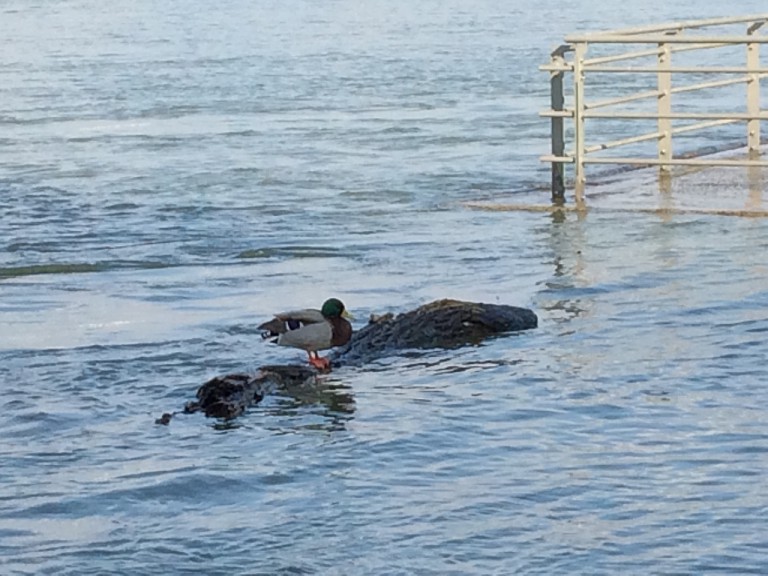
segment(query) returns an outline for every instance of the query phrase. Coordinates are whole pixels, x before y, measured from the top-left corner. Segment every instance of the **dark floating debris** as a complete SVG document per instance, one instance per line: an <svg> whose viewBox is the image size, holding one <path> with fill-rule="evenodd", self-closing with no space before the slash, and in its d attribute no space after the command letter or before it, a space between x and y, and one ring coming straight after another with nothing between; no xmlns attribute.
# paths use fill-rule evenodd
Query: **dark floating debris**
<svg viewBox="0 0 768 576"><path fill-rule="evenodd" d="M170 413L164 413L161 417L155 420L155 424L162 425L168 425L173 417L174 414Z"/></svg>

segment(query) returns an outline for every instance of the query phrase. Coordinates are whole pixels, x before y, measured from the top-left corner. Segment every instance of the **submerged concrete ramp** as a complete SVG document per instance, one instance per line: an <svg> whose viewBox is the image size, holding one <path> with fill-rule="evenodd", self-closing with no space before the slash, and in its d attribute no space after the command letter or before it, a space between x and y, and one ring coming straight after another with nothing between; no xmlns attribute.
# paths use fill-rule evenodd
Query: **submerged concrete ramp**
<svg viewBox="0 0 768 576"><path fill-rule="evenodd" d="M706 214L751 217L768 217L768 169L759 166L743 167L710 166L681 168L666 176L660 176L656 167L630 169L595 177L586 191L584 202L575 202L570 194L566 194L566 204L551 203L548 191L542 191L514 194L491 201L466 203L471 208L491 210L552 211L604 211L670 214ZM703 158L721 159L724 154L712 154ZM728 157L747 156L745 150L734 155L732 151Z"/></svg>

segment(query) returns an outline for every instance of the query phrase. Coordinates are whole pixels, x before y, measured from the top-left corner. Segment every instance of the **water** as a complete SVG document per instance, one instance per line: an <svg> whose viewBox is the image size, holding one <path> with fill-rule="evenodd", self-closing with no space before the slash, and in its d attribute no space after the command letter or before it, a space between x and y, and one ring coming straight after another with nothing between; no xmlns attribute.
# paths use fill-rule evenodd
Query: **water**
<svg viewBox="0 0 768 576"><path fill-rule="evenodd" d="M567 32L723 15L721 3L644 3L640 6L539 2L536 9L491 2L226 2L213 9L198 3L9 2L0 6L0 126L0 318L0 458L0 573L12 574L464 574L765 573L768 456L766 368L768 230L761 219L592 213L585 217L471 211L462 204L547 186L547 169L536 160L547 148L547 124L535 116L547 101L546 77L535 69ZM334 372L315 393L301 398L271 397L231 424L178 415L167 428L153 423L162 412L179 409L208 377L270 363L300 361L301 354L262 345L253 326L281 308L318 304L329 295L341 297L362 323L371 312L402 311L445 296L533 307L540 317L539 329L454 351L404 355ZM765 9L758 1L744 1L743 14Z"/></svg>

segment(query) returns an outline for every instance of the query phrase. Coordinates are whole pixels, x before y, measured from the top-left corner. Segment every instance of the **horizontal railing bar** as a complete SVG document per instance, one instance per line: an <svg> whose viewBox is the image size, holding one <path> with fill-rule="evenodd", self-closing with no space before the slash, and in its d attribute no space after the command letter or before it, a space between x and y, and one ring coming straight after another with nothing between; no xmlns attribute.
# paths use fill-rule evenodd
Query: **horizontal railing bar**
<svg viewBox="0 0 768 576"><path fill-rule="evenodd" d="M669 165L692 166L721 166L725 167L730 166L736 167L745 166L755 166L768 167L768 161L725 159L706 159L702 158L690 159L677 158L664 160L656 158L611 157L609 158L591 157L593 158L585 157L582 161L586 163L597 164L625 164L648 165Z"/></svg>
<svg viewBox="0 0 768 576"><path fill-rule="evenodd" d="M732 46L732 44L722 43L708 43L704 44L686 44L676 45L671 47L671 51L674 53L678 53L688 51L711 49L723 48L724 47Z"/></svg>
<svg viewBox="0 0 768 576"><path fill-rule="evenodd" d="M575 69L572 63L565 62L560 64L549 64L541 65L537 68L541 71L550 72L571 72Z"/></svg>
<svg viewBox="0 0 768 576"><path fill-rule="evenodd" d="M608 56L589 59L584 62L584 66L591 66L625 60L654 56L658 54L658 48L638 51ZM720 43L722 44L696 44L675 46L671 50L676 53L686 51L712 49L732 46L732 44ZM558 64L550 64L541 65L537 68L542 71L557 72L569 72L573 71L573 63L565 61Z"/></svg>
<svg viewBox="0 0 768 576"><path fill-rule="evenodd" d="M667 23L648 26L634 27L619 29L603 32L597 32L580 35L577 37L585 37L589 38L598 37L603 34L622 35L646 34L650 33L666 31L681 31L685 29L694 29L717 26L723 26L731 24L750 23L759 21L768 20L768 14L759 14L755 15L717 18Z"/></svg>
<svg viewBox="0 0 768 576"><path fill-rule="evenodd" d="M562 156L546 155L540 157L540 162L559 163L574 163L575 159L573 156Z"/></svg>
<svg viewBox="0 0 768 576"><path fill-rule="evenodd" d="M558 118L570 118L574 116L574 111L571 109L566 109L564 110L545 110L539 112L539 117Z"/></svg>
<svg viewBox="0 0 768 576"><path fill-rule="evenodd" d="M659 90L651 90L630 96L620 97L585 104L585 109L589 110L637 101L645 99L654 98L659 96ZM729 78L731 79L707 82L674 88L670 92L674 94L727 86L741 83L745 83L750 80L746 78ZM761 74L761 78L768 77L768 74ZM572 114L567 115L572 117Z"/></svg>
<svg viewBox="0 0 768 576"><path fill-rule="evenodd" d="M758 114L734 113L672 113L666 114L635 112L594 112L587 110L584 114L584 118L602 118L625 119L647 119L651 120L660 119L685 119L696 120L719 119L748 120L756 119L759 120L768 120L768 112L762 112Z"/></svg>
<svg viewBox="0 0 768 576"><path fill-rule="evenodd" d="M606 34L592 37L586 36L566 36L566 42L571 43L602 44L695 44L731 44L768 43L768 36L746 35L718 35L714 36L692 35L676 35L656 34L627 36L618 34Z"/></svg>
<svg viewBox="0 0 768 576"><path fill-rule="evenodd" d="M749 78L731 78L724 80L712 81L673 88L671 91L672 94L675 94L694 91L713 88L723 87L736 84L749 82Z"/></svg>
<svg viewBox="0 0 768 576"><path fill-rule="evenodd" d="M768 77L768 69L755 69L732 67L690 67L686 68L678 67L673 67L669 69L670 72L691 73L700 73L757 74L763 77ZM589 68L588 71L618 73L657 73L659 68L649 66L647 67L603 67ZM538 70L552 72L572 72L574 68L573 65L541 65Z"/></svg>
<svg viewBox="0 0 768 576"><path fill-rule="evenodd" d="M697 112L680 112L669 114L659 114L655 112L591 112L595 105L591 104L585 109L584 118L626 119L631 120L656 120L660 118L671 120L716 120L725 119L735 122L750 120L768 120L768 112L762 112L757 115L735 113ZM571 107L564 110L543 110L538 113L541 118L573 118L574 112Z"/></svg>
<svg viewBox="0 0 768 576"><path fill-rule="evenodd" d="M586 157L581 160L585 163L596 164L616 164L643 165L647 166L656 165L704 166L702 167L715 166L731 167L752 166L768 167L768 161L746 160L731 159L727 160L696 158L687 159L679 158L664 160L656 158L622 157L596 157ZM546 155L539 158L541 162L552 163L574 163L575 159L571 156L560 156Z"/></svg>
<svg viewBox="0 0 768 576"><path fill-rule="evenodd" d="M768 73L768 68L725 67L698 67L672 66L674 67L664 68L664 72L674 73L731 74L764 74ZM586 67L584 72L617 73L650 73L657 74L660 69L656 66L643 66L631 67L609 66Z"/></svg>
<svg viewBox="0 0 768 576"><path fill-rule="evenodd" d="M656 90L652 90L630 96L613 98L591 103L585 103L585 110L593 110L599 108L651 98L657 97L660 93ZM741 78L735 79L731 79L701 83L688 86L678 87L671 90L673 94L726 86L748 82L749 80L745 78ZM574 109L565 109L563 110L546 110L539 112L539 117L555 118L559 117L564 118L570 118L574 116ZM768 74L761 74L760 78L768 78ZM657 118L658 115L650 114L649 118ZM750 119L748 118L740 118L736 120Z"/></svg>
<svg viewBox="0 0 768 576"><path fill-rule="evenodd" d="M601 57L584 60L584 66L590 66L620 61L653 56L657 56L659 52L658 48L654 48ZM732 44L721 43L719 44L690 44L675 46L672 47L672 52L676 53L680 52L696 50L713 49L731 46Z"/></svg>
<svg viewBox="0 0 768 576"><path fill-rule="evenodd" d="M589 154L626 145L638 143L659 138L662 135L659 131L613 141L588 147L584 149L585 154ZM672 134L676 134L725 125L737 122L737 120L727 119L708 121L677 128L672 130Z"/></svg>
<svg viewBox="0 0 768 576"><path fill-rule="evenodd" d="M725 125L732 124L737 122L740 120L728 119L722 119L718 120L706 121L675 128L670 131L674 135L689 132Z"/></svg>
<svg viewBox="0 0 768 576"><path fill-rule="evenodd" d="M658 49L649 49L640 51L630 52L585 60L584 65L589 66L631 59L653 56L658 55ZM717 44L694 44L674 46L671 48L674 53L696 50L713 49L731 46L733 44L722 43ZM558 64L547 63L538 67L539 71L560 72L572 72L574 67L572 62L564 61Z"/></svg>
<svg viewBox="0 0 768 576"><path fill-rule="evenodd" d="M611 106L617 104L622 104L649 98L655 98L659 96L659 90L652 90L636 94L630 96L620 97L599 101L592 103L585 104L585 109L587 110Z"/></svg>
<svg viewBox="0 0 768 576"><path fill-rule="evenodd" d="M588 154L608 149L619 147L619 146L632 144L654 139L658 139L662 134L659 132L655 132L609 142L602 144L590 146L585 148L584 153Z"/></svg>

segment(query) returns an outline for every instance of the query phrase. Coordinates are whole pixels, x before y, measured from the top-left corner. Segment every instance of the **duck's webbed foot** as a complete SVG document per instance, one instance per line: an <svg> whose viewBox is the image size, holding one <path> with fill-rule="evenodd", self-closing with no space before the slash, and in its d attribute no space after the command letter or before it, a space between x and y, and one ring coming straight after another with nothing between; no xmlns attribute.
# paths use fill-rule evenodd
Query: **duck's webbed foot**
<svg viewBox="0 0 768 576"><path fill-rule="evenodd" d="M327 358L318 356L317 353L309 353L309 363L318 370L322 372L331 372L331 361Z"/></svg>

